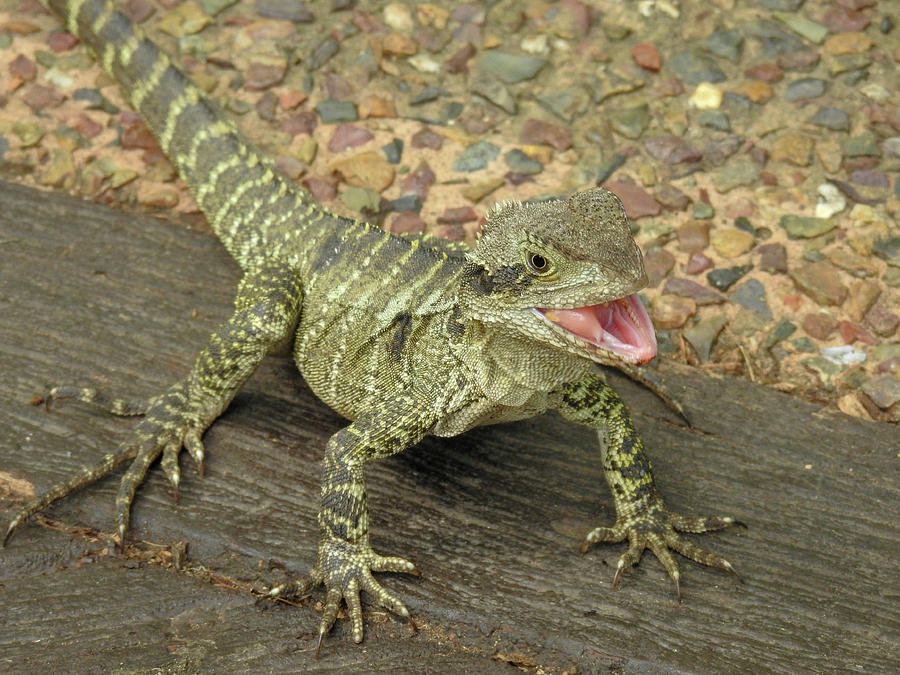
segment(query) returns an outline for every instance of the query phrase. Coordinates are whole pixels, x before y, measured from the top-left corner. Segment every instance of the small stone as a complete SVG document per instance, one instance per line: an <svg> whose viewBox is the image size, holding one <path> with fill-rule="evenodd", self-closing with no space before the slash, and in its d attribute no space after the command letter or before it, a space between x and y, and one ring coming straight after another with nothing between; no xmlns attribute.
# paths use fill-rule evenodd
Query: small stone
<svg viewBox="0 0 900 675"><path fill-rule="evenodd" d="M683 139L673 135L648 138L643 142L650 155L659 160L668 164L677 164L685 162L695 162L700 160L703 156L701 152L697 150Z"/></svg>
<svg viewBox="0 0 900 675"><path fill-rule="evenodd" d="M51 32L48 38L48 44L54 53L61 53L69 50L79 43L79 39L67 31L61 30Z"/></svg>
<svg viewBox="0 0 900 675"><path fill-rule="evenodd" d="M723 292L727 291L730 287L746 274L753 269L752 265L746 265L714 270L707 273L707 280L711 286Z"/></svg>
<svg viewBox="0 0 900 675"><path fill-rule="evenodd" d="M705 55L690 51L681 51L672 56L668 63L680 80L691 86L696 86L704 82L713 83L724 81L726 76L713 59Z"/></svg>
<svg viewBox="0 0 900 675"><path fill-rule="evenodd" d="M717 229L712 232L710 238L713 248L722 256L729 259L737 257L745 253L751 249L755 243L753 235L743 231L727 229L723 230Z"/></svg>
<svg viewBox="0 0 900 675"><path fill-rule="evenodd" d="M714 263L709 257L698 251L695 252L691 253L685 266L685 272L692 275L699 274L714 267Z"/></svg>
<svg viewBox="0 0 900 675"><path fill-rule="evenodd" d="M8 67L9 73L23 81L31 81L37 76L37 67L34 61L20 53L16 58L11 61Z"/></svg>
<svg viewBox="0 0 900 675"><path fill-rule="evenodd" d="M735 290L730 297L731 300L749 309L765 319L771 320L773 317L770 309L767 303L765 287L760 282L755 279L750 279Z"/></svg>
<svg viewBox="0 0 900 675"><path fill-rule="evenodd" d="M842 305L847 296L847 289L841 280L837 269L827 261L820 261L801 264L789 272L790 276L799 290L821 305Z"/></svg>
<svg viewBox="0 0 900 675"><path fill-rule="evenodd" d="M843 55L834 57L828 60L827 64L829 75L836 76L845 73L850 73L845 80L848 84L853 84L864 76L864 73L859 72L871 65L872 61L870 57L863 54L857 55Z"/></svg>
<svg viewBox="0 0 900 675"><path fill-rule="evenodd" d="M397 214L393 219L388 226L388 230L395 234L404 234L402 233L416 234L424 232L426 223L418 213L411 211L405 211Z"/></svg>
<svg viewBox="0 0 900 675"><path fill-rule="evenodd" d="M861 185L874 188L887 189L890 185L887 175L881 172L865 169L858 169L850 172L849 177L851 182Z"/></svg>
<svg viewBox="0 0 900 675"><path fill-rule="evenodd" d="M833 33L841 33L853 31L863 31L870 23L869 18L862 12L838 6L827 12L823 18L824 25Z"/></svg>
<svg viewBox="0 0 900 675"><path fill-rule="evenodd" d="M780 136L774 143L772 147L771 158L776 161L780 161L804 167L809 165L812 158L815 141L812 137L805 134L791 131Z"/></svg>
<svg viewBox="0 0 900 675"><path fill-rule="evenodd" d="M807 71L811 70L819 63L820 57L819 52L812 50L800 50L798 51L784 53L779 56L777 62L779 66L785 70L792 70Z"/></svg>
<svg viewBox="0 0 900 675"><path fill-rule="evenodd" d="M850 127L850 116L844 111L837 108L825 106L818 109L817 113L808 121L814 124L836 131L848 131Z"/></svg>
<svg viewBox="0 0 900 675"><path fill-rule="evenodd" d="M791 102L816 98L823 95L826 89L826 81L816 78L803 78L792 82L788 86L784 97L786 101Z"/></svg>
<svg viewBox="0 0 900 675"><path fill-rule="evenodd" d="M340 43L333 37L329 35L315 46L307 59L306 64L310 71L315 71L324 65L340 51Z"/></svg>
<svg viewBox="0 0 900 675"><path fill-rule="evenodd" d="M622 109L614 109L608 110L606 115L612 128L617 132L629 139L638 139L649 126L651 119L648 103L638 105Z"/></svg>
<svg viewBox="0 0 900 675"><path fill-rule="evenodd" d="M672 295L661 295L651 299L650 306L654 327L665 330L682 327L688 319L696 313L696 305L693 300Z"/></svg>
<svg viewBox="0 0 900 675"><path fill-rule="evenodd" d="M515 98L508 89L499 79L492 75L482 72L475 77L471 85L472 91L511 115L514 115L518 109L517 103Z"/></svg>
<svg viewBox="0 0 900 675"><path fill-rule="evenodd" d="M314 176L308 176L303 179L302 183L309 191L318 202L328 202L335 198L337 194L337 181L331 177L325 178Z"/></svg>
<svg viewBox="0 0 900 675"><path fill-rule="evenodd" d="M485 197L492 193L505 183L504 177L495 177L482 180L478 182L471 184L462 190L462 195L471 202L476 203L480 201Z"/></svg>
<svg viewBox="0 0 900 675"><path fill-rule="evenodd" d="M876 303L865 316L865 322L877 334L884 337L895 337L900 326L900 315L890 312L885 304L881 301Z"/></svg>
<svg viewBox="0 0 900 675"><path fill-rule="evenodd" d="M351 101L340 101L332 99L325 99L315 105L315 110L319 115L323 123L352 122L358 120L358 115L356 105Z"/></svg>
<svg viewBox="0 0 900 675"><path fill-rule="evenodd" d="M122 11L133 21L139 24L144 22L156 11L155 8L150 0L129 0L125 3Z"/></svg>
<svg viewBox="0 0 900 675"><path fill-rule="evenodd" d="M886 410L892 406L900 400L900 379L896 375L886 374L871 379L862 386L862 391L880 408Z"/></svg>
<svg viewBox="0 0 900 675"><path fill-rule="evenodd" d="M400 2L391 2L383 9L383 19L388 26L397 31L408 33L412 31L415 26L411 11L406 5Z"/></svg>
<svg viewBox="0 0 900 675"><path fill-rule="evenodd" d="M751 66L744 71L744 75L749 78L771 84L780 81L784 76L784 72L776 63L768 62L764 62Z"/></svg>
<svg viewBox="0 0 900 675"><path fill-rule="evenodd" d="M361 213L375 214L379 212L381 207L381 195L377 192L368 188L356 187L351 186L342 192L339 197L340 201L348 208L353 211Z"/></svg>
<svg viewBox="0 0 900 675"><path fill-rule="evenodd" d="M837 226L836 222L832 220L823 218L800 216L792 214L786 214L781 217L778 224L786 231L790 239L807 238L816 237L832 230Z"/></svg>
<svg viewBox="0 0 900 675"><path fill-rule="evenodd" d="M329 162L329 169L340 173L344 181L353 186L367 188L380 193L392 184L396 170L387 161L383 155L373 150L369 150L357 154L339 157Z"/></svg>
<svg viewBox="0 0 900 675"><path fill-rule="evenodd" d="M538 73L547 63L546 59L530 56L512 54L493 49L484 52L480 60L480 67L489 72L507 84L514 84L535 77Z"/></svg>
<svg viewBox="0 0 900 675"><path fill-rule="evenodd" d="M732 89L732 93L745 98L757 104L762 104L771 99L774 93L772 87L766 82L759 80L750 80Z"/></svg>
<svg viewBox="0 0 900 675"><path fill-rule="evenodd" d="M702 110L714 110L719 108L722 104L723 94L722 90L708 82L701 82L696 88L694 93L689 100L689 103L695 107Z"/></svg>
<svg viewBox="0 0 900 675"><path fill-rule="evenodd" d="M712 178L713 185L718 192L722 193L726 193L735 188L745 186L753 186L759 181L760 175L760 170L758 166L749 159L744 159L716 170Z"/></svg>
<svg viewBox="0 0 900 675"><path fill-rule="evenodd" d="M457 225L476 221L480 218L471 206L464 206L463 207L447 208L442 214L437 217L437 222L441 224L455 224Z"/></svg>
<svg viewBox="0 0 900 675"><path fill-rule="evenodd" d="M653 72L659 71L661 64L661 59L659 53L653 44L647 43L641 43L632 48L631 54L634 61L640 67Z"/></svg>
<svg viewBox="0 0 900 675"><path fill-rule="evenodd" d="M420 196L416 194L408 194L389 201L385 205L387 211L403 212L408 211L419 213L422 208L422 201Z"/></svg>
<svg viewBox="0 0 900 675"><path fill-rule="evenodd" d="M715 214L715 209L708 203L704 201L699 201L694 203L693 212L693 218L701 220L711 219Z"/></svg>
<svg viewBox="0 0 900 675"><path fill-rule="evenodd" d="M676 229L679 244L678 245L679 250L690 252L694 252L701 251L709 245L709 232L710 228L709 224L695 221L690 221Z"/></svg>
<svg viewBox="0 0 900 675"><path fill-rule="evenodd" d="M299 160L308 166L312 164L318 152L318 142L312 137L310 136L303 139L297 147L296 155Z"/></svg>
<svg viewBox="0 0 900 675"><path fill-rule="evenodd" d="M283 119L279 125L280 129L291 136L304 135L310 135L318 125L318 119L315 113L311 111L301 111Z"/></svg>
<svg viewBox="0 0 900 675"><path fill-rule="evenodd" d="M768 349L774 346L778 343L791 336L797 329L797 325L786 319L780 319L766 337L763 346Z"/></svg>
<svg viewBox="0 0 900 675"><path fill-rule="evenodd" d="M663 292L689 298L695 301L697 305L703 305L723 303L727 298L694 281L683 278L674 277L666 280L664 287Z"/></svg>
<svg viewBox="0 0 900 675"><path fill-rule="evenodd" d="M568 123L572 122L587 111L591 103L591 97L586 89L579 87L575 87L564 90L551 91L537 96L537 101L546 109Z"/></svg>
<svg viewBox="0 0 900 675"><path fill-rule="evenodd" d="M611 97L635 91L645 85L645 81L615 67L603 66L597 73L591 89L594 103L598 104Z"/></svg>
<svg viewBox="0 0 900 675"><path fill-rule="evenodd" d="M198 6L191 4L183 4L167 11L156 27L160 30L176 38L198 33L213 21L211 17L204 13Z"/></svg>
<svg viewBox="0 0 900 675"><path fill-rule="evenodd" d="M773 243L760 246L754 251L760 255L759 269L771 273L783 273L787 272L787 256L785 247L779 243Z"/></svg>
<svg viewBox="0 0 900 675"><path fill-rule="evenodd" d="M738 29L730 29L726 30L717 30L707 37L704 44L706 50L718 56L726 58L735 63L740 61L743 51L744 37Z"/></svg>
<svg viewBox="0 0 900 675"><path fill-rule="evenodd" d="M881 293L881 286L874 281L860 280L853 283L850 287L847 302L845 306L846 311L849 317L855 321L861 321L869 311L877 300Z"/></svg>
<svg viewBox="0 0 900 675"><path fill-rule="evenodd" d="M504 156L504 160L508 167L514 172L527 175L534 175L543 171L543 165L538 161L530 157L520 149L514 149L507 152Z"/></svg>
<svg viewBox="0 0 900 675"><path fill-rule="evenodd" d="M726 323L726 318L721 315L715 315L707 319L701 321L689 328L685 329L683 333L684 337L692 346L701 362L705 363L709 360L712 348L717 337Z"/></svg>
<svg viewBox="0 0 900 675"><path fill-rule="evenodd" d="M824 53L834 56L845 54L863 54L872 48L874 41L863 32L847 32L834 35L827 39L823 46Z"/></svg>
<svg viewBox="0 0 900 675"><path fill-rule="evenodd" d="M470 172L484 169L499 156L500 151L499 147L486 141L480 141L467 147L453 165L453 170L461 172Z"/></svg>
<svg viewBox="0 0 900 675"><path fill-rule="evenodd" d="M399 56L411 56L417 53L418 49L417 43L411 38L399 33L391 33L384 37L382 44L383 51L386 55Z"/></svg>
<svg viewBox="0 0 900 675"><path fill-rule="evenodd" d="M842 142L842 151L845 157L855 158L856 157L865 157L869 156L876 157L880 156L880 151L877 137L871 133L865 133L858 136L849 137Z"/></svg>
<svg viewBox="0 0 900 675"><path fill-rule="evenodd" d="M426 148L438 150L442 148L444 137L440 134L426 127L420 130L414 134L411 140L411 146L417 149Z"/></svg>
<svg viewBox="0 0 900 675"><path fill-rule="evenodd" d="M645 255L644 262L645 270L649 277L648 287L654 288L667 276L674 266L675 260L673 255L663 249L659 249Z"/></svg>
<svg viewBox="0 0 900 675"><path fill-rule="evenodd" d="M436 176L434 172L426 162L421 162L415 169L402 179L402 186L404 191L411 192L421 197L423 200L427 198L431 185L436 181Z"/></svg>
<svg viewBox="0 0 900 675"><path fill-rule="evenodd" d="M238 3L238 0L199 0L203 11L212 16L216 16L226 9ZM259 12L259 2L257 2L257 12Z"/></svg>
<svg viewBox="0 0 900 675"><path fill-rule="evenodd" d="M634 220L650 215L658 215L661 210L660 206L652 196L640 187L634 184L616 181L607 181L604 186L618 196L622 202L628 218Z"/></svg>
<svg viewBox="0 0 900 675"><path fill-rule="evenodd" d="M840 145L835 139L827 138L819 141L816 145L816 155L828 173L835 173L840 169L842 160L842 154Z"/></svg>
<svg viewBox="0 0 900 675"><path fill-rule="evenodd" d="M44 86L39 84L31 84L25 92L22 98L24 101L34 113L39 113L48 108L55 108L60 106L66 98L60 92L53 88Z"/></svg>
<svg viewBox="0 0 900 675"><path fill-rule="evenodd" d="M547 121L530 118L524 122L519 138L522 143L533 145L548 145L560 151L565 151L572 146L571 136L568 130L564 127Z"/></svg>
<svg viewBox="0 0 900 675"><path fill-rule="evenodd" d="M314 20L314 16L307 8L305 3L297 0L256 0L256 13L260 16L265 18L290 21L296 23L308 23ZM237 4L231 0L224 0L230 5Z"/></svg>
<svg viewBox="0 0 900 675"><path fill-rule="evenodd" d="M807 314L802 321L803 330L812 337L821 340L828 340L838 327L838 321L829 314L819 312Z"/></svg>
<svg viewBox="0 0 900 675"><path fill-rule="evenodd" d="M468 43L453 54L445 63L445 67L449 72L457 74L464 74L468 72L468 61L475 56L477 52L474 46Z"/></svg>
<svg viewBox="0 0 900 675"><path fill-rule="evenodd" d="M816 44L822 44L828 35L828 27L795 13L777 12L774 17L792 31L804 38Z"/></svg>
<svg viewBox="0 0 900 675"><path fill-rule="evenodd" d="M376 118L393 118L397 116L395 105L393 101L382 96L371 94L367 94L360 99L358 106L358 116L363 119Z"/></svg>
<svg viewBox="0 0 900 675"><path fill-rule="evenodd" d="M385 156L389 163L395 165L400 163L402 156L404 144L402 139L398 138L394 138L391 142L382 146L382 150L385 154Z"/></svg>
<svg viewBox="0 0 900 675"><path fill-rule="evenodd" d="M54 187L65 187L74 180L75 170L75 165L72 153L65 149L61 148L55 148L52 152L51 159L43 168L38 177L39 184Z"/></svg>
<svg viewBox="0 0 900 675"><path fill-rule="evenodd" d="M691 203L691 199L682 191L670 184L663 184L655 191L654 196L657 202L665 209L671 211L685 211Z"/></svg>
<svg viewBox="0 0 900 675"><path fill-rule="evenodd" d="M334 153L338 153L350 148L366 144L374 138L373 134L366 129L346 123L337 126L328 145L328 149Z"/></svg>

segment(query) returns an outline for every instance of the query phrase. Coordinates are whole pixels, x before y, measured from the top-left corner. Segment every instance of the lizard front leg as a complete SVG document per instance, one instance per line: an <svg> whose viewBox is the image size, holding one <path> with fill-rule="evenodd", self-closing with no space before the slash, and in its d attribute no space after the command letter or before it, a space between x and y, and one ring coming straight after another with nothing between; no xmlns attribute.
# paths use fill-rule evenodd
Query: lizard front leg
<svg viewBox="0 0 900 675"><path fill-rule="evenodd" d="M701 533L720 529L738 523L731 517L686 517L672 512L666 507L656 489L650 462L646 455L627 408L612 388L599 377L593 376L583 381L563 387L558 393L557 409L568 419L596 429L601 448L601 459L605 478L612 491L617 517L613 527L598 527L589 533L582 548L583 553L594 543L603 542L615 543L628 539L629 547L619 559L613 585L617 585L625 568L635 565L639 561L644 550L649 548L662 563L675 584L676 594L680 597L680 572L670 549L701 564L719 567L735 573L731 563L723 557L705 550L682 537L678 532Z"/></svg>
<svg viewBox="0 0 900 675"><path fill-rule="evenodd" d="M178 455L185 446L201 467L203 459L202 433L225 408L265 355L292 335L299 315L302 293L299 279L293 270L285 266L272 264L247 272L239 285L233 315L213 333L187 376L147 402L133 402L129 404L100 395L90 389L65 388L54 390L55 396L68 396L100 405L120 414L136 413L145 415L129 438L95 465L84 468L70 479L51 488L48 492L25 505L10 522L4 541L4 546L17 527L29 517L69 494L104 477L126 462L131 462L121 481L116 501L118 542L123 545L130 518L130 508L135 492L153 461L162 454L163 467L176 492L180 481Z"/></svg>
<svg viewBox="0 0 900 675"><path fill-rule="evenodd" d="M369 544L367 499L364 470L366 462L396 454L420 440L434 424L435 417L416 404L414 398L403 397L385 401L380 411L361 415L352 424L333 435L327 443L324 459L324 473L321 491L321 506L318 518L320 534L317 562L306 577L274 587L269 593L270 598L300 597L323 583L326 589L326 600L319 632L318 646L335 622L341 601L345 600L349 611L353 640L358 643L364 638L360 591L365 590L383 607L408 619L410 614L402 602L383 588L372 576L372 572L400 572L418 574L414 564L400 557L385 557L374 552Z"/></svg>

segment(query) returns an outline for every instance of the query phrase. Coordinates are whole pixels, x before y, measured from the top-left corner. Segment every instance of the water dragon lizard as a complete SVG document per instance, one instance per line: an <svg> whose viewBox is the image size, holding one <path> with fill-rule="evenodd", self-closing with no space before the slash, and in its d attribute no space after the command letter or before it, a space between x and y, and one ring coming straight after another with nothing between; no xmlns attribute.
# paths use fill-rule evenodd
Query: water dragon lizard
<svg viewBox="0 0 900 675"><path fill-rule="evenodd" d="M598 542L630 542L618 562L614 582L649 549L659 558L678 589L679 571L670 549L695 561L733 571L729 561L684 539L678 532L706 533L737 522L728 517L686 517L669 511L655 488L650 464L626 406L604 380L596 364L617 366L642 379L632 367L655 357L656 341L651 321L636 294L647 282L640 251L633 239L620 200L600 187L544 203L501 203L490 211L474 249L430 236L393 236L374 226L332 214L258 152L214 104L141 30L106 0L49 0L49 5L119 83L193 193L212 228L243 270L231 317L214 331L187 376L147 401L122 401L90 389L56 388L49 397L69 396L104 406L113 413L143 415L130 437L99 461L25 505L10 522L4 543L29 516L128 463L116 499L118 542L125 540L133 494L156 459L176 490L180 481L179 454L183 448L202 467L204 431L223 411L266 354L292 340L294 361L316 395L352 422L332 436L325 447L317 560L307 576L271 588L271 598L301 596L322 585L327 589L318 642L334 625L341 603L346 602L354 641L364 638L360 590L391 611L409 620L408 608L375 579L372 572L418 573L405 558L377 554L369 545L365 464L405 450L427 435L453 436L479 425L523 419L553 408L572 421L596 429L603 471L611 489L617 516L614 525L591 530L582 548Z"/></svg>

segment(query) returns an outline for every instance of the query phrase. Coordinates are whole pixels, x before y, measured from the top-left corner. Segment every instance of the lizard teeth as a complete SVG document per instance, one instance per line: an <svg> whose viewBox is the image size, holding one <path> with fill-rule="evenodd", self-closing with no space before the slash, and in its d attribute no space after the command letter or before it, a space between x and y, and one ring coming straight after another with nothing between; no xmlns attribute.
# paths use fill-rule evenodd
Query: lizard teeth
<svg viewBox="0 0 900 675"><path fill-rule="evenodd" d="M591 345L628 361L641 364L648 362L656 355L657 349L655 334L650 318L637 296L633 294L623 298L600 304L571 309L551 309L535 308L535 312L555 326Z"/></svg>

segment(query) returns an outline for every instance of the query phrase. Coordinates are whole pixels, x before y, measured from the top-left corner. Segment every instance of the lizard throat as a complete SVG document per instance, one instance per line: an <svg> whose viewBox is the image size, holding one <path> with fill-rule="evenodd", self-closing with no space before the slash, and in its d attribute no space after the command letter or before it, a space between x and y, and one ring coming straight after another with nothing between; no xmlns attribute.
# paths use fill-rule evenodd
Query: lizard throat
<svg viewBox="0 0 900 675"><path fill-rule="evenodd" d="M648 362L657 354L657 344L653 325L645 308L636 295L632 294L623 298L591 306L569 309L535 308L535 312L564 331L604 351L609 352L631 363L643 364Z"/></svg>

